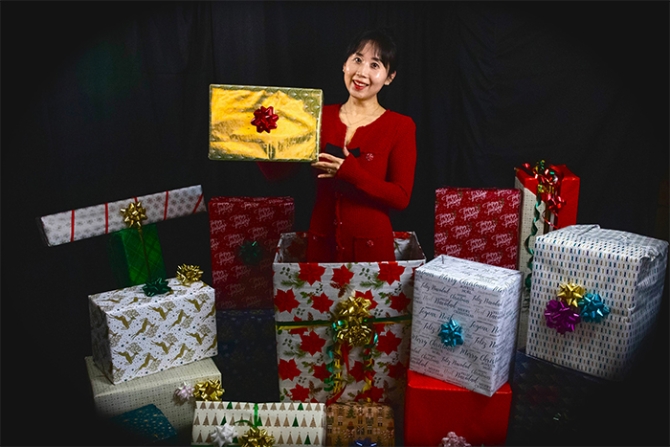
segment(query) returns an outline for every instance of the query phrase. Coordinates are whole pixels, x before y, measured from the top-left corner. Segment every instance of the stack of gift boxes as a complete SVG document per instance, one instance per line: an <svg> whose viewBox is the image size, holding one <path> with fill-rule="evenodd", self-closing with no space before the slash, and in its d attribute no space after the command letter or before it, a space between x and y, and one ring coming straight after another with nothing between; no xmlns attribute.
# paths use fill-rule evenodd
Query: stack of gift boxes
<svg viewBox="0 0 670 447"><path fill-rule="evenodd" d="M205 204L200 186L116 202L41 218L46 241L52 245L110 233L110 257L120 289L89 296L93 354L85 359L97 412L129 436L153 444L174 444L176 433L186 434L191 445L467 446L540 445L550 436L564 441L582 433L584 419L597 410L597 400L626 376L658 313L667 263L667 242L591 225L576 225L579 179L566 166L541 163L517 167L514 189L441 187L435 191L434 258L428 261L414 231L395 232L395 262L306 263L307 233L294 231L294 203L291 197L214 196ZM210 160L313 161L317 153L322 95L320 90L224 85L210 86ZM185 264L167 278L155 222L202 211L208 211L212 286L202 283L200 267ZM284 121L301 124L286 134L269 132ZM245 111L251 120L232 119L231 108Z"/></svg>

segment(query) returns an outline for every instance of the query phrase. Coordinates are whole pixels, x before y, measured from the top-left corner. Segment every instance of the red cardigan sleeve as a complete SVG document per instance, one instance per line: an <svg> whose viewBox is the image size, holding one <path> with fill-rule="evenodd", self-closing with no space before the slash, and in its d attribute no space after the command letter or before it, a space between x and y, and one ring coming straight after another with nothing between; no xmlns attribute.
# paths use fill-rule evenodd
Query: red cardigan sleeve
<svg viewBox="0 0 670 447"><path fill-rule="evenodd" d="M395 127L395 133L389 129L389 134L393 135L394 141L389 154L385 180L376 177L361 167L359 160L351 154L347 157L338 170L337 177L350 183L380 203L394 209L401 210L408 206L413 188L416 162L416 126L411 118L404 116Z"/></svg>

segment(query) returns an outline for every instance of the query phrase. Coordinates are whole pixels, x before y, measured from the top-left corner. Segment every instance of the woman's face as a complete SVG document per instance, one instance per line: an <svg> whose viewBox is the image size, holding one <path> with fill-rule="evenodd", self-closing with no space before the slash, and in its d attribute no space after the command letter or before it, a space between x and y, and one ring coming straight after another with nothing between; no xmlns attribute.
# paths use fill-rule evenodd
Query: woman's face
<svg viewBox="0 0 670 447"><path fill-rule="evenodd" d="M368 42L363 49L349 56L343 67L345 85L352 97L363 100L375 97L384 85L389 85L396 73L389 74L386 68L378 57L378 53L375 46Z"/></svg>

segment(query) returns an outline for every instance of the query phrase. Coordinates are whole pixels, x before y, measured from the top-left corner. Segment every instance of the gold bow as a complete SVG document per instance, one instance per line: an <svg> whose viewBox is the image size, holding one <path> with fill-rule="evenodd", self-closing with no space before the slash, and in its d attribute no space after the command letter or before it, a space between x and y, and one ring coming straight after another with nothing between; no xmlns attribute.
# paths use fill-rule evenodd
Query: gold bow
<svg viewBox="0 0 670 447"><path fill-rule="evenodd" d="M352 295L345 300L339 302L333 317L333 325L336 332L335 335L338 341L343 341L352 346L364 346L369 342L373 333L373 329L370 321L371 317L369 310L370 301L363 297L356 297Z"/></svg>
<svg viewBox="0 0 670 447"><path fill-rule="evenodd" d="M194 282L200 281L203 271L198 267L200 266L183 264L178 266L176 275L178 280L185 286L189 286Z"/></svg>
<svg viewBox="0 0 670 447"><path fill-rule="evenodd" d="M239 442L242 447L272 447L275 441L274 437L267 432L267 430L256 427L251 427L244 435L240 436Z"/></svg>
<svg viewBox="0 0 670 447"><path fill-rule="evenodd" d="M194 392L193 394L196 401L221 401L221 397L225 390L223 389L219 380L214 380L210 379L210 380L198 382L194 385Z"/></svg>
<svg viewBox="0 0 670 447"><path fill-rule="evenodd" d="M585 288L575 283L568 283L566 284L561 284L557 296L566 304L570 306L579 307L578 303L583 297L585 293Z"/></svg>
<svg viewBox="0 0 670 447"><path fill-rule="evenodd" d="M135 227L140 230L142 226L142 220L148 219L147 218L145 210L142 206L141 202L136 202L138 203L131 202L127 208L119 210L124 216L124 221L128 226L130 228Z"/></svg>

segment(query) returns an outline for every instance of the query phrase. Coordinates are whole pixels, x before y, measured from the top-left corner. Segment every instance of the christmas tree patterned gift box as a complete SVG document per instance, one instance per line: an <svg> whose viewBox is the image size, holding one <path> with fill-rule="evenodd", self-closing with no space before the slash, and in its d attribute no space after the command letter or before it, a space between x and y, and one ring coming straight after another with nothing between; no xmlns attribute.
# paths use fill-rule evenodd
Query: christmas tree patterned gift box
<svg viewBox="0 0 670 447"><path fill-rule="evenodd" d="M409 369L428 376L463 387L491 397L510 377L510 368L514 354L522 281L521 272L444 255L440 255L415 271L411 351Z"/></svg>
<svg viewBox="0 0 670 447"><path fill-rule="evenodd" d="M623 380L633 364L639 347L655 324L661 303L667 264L668 242L623 231L603 229L596 225L574 225L548 233L536 239L531 292L530 314L526 350L528 355L598 377L616 381Z"/></svg>
<svg viewBox="0 0 670 447"><path fill-rule="evenodd" d="M157 406L177 431L190 433L195 407L195 401L199 399L210 399L212 392L205 392L209 389L216 390L215 383L219 383L219 388L222 392L220 371L211 357L118 384L113 384L95 364L91 356L86 356L85 361L96 412L101 419L106 419L132 410L145 405L152 404Z"/></svg>
<svg viewBox="0 0 670 447"><path fill-rule="evenodd" d="M325 404L311 403L285 402L257 403L225 401L221 402L198 402L194 415L191 446L204 445L221 447L225 445L274 446L308 445L319 446L324 445L326 433Z"/></svg>
<svg viewBox="0 0 670 447"><path fill-rule="evenodd" d="M323 93L320 89L212 84L210 88L210 129L209 160L249 160L309 162L317 160L319 146Z"/></svg>
<svg viewBox="0 0 670 447"><path fill-rule="evenodd" d="M217 343L214 289L198 279L193 282L181 278L159 279L155 282L97 294L89 296L89 308L93 357L94 361L112 383L116 384L217 355ZM186 272L192 267L202 274L196 266L182 266Z"/></svg>
<svg viewBox="0 0 670 447"><path fill-rule="evenodd" d="M326 406L326 445L335 447L344 446L370 446L387 447L396 445L394 412L392 407L384 404L361 402L348 402L346 403L334 403Z"/></svg>
<svg viewBox="0 0 670 447"><path fill-rule="evenodd" d="M294 223L294 200L290 197L226 197L220 196L209 199L210 246L212 269L212 285L215 290L217 310L231 309L264 308L273 309L272 263L280 235L291 230Z"/></svg>
<svg viewBox="0 0 670 447"><path fill-rule="evenodd" d="M305 233L285 233L280 240L274 264L274 291L280 400L332 403L369 399L375 402L399 402L402 398L408 357L414 270L425 263L425 256L413 232L395 232L396 261L387 262L337 263L303 263L306 238Z"/></svg>
<svg viewBox="0 0 670 447"><path fill-rule="evenodd" d="M436 256L442 254L516 270L518 259L518 241L520 205L520 191L516 189L443 187L436 190L435 200L434 251Z"/></svg>

